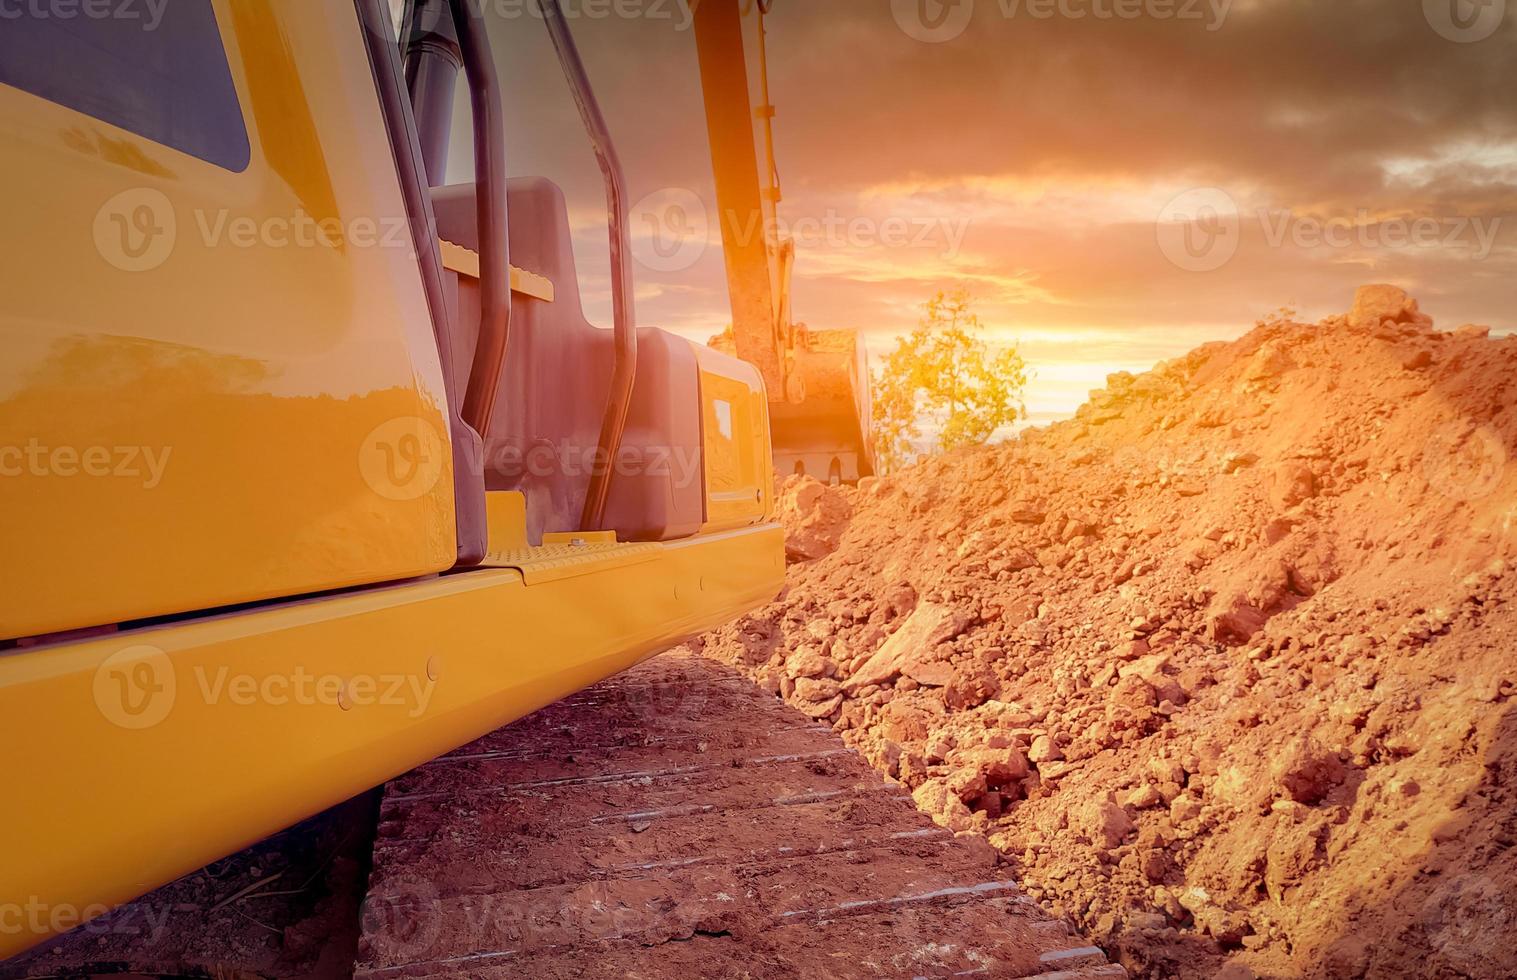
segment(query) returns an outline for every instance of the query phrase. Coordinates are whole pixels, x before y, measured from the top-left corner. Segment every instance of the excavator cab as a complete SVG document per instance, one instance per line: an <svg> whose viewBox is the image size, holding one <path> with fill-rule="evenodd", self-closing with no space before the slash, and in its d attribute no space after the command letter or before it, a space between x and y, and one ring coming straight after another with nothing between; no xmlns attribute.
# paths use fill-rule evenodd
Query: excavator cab
<svg viewBox="0 0 1517 980"><path fill-rule="evenodd" d="M431 208L442 245L451 338L450 390L461 394L458 408L468 426L483 436L483 477L487 490L524 493L530 538L578 527L615 530L623 540L667 540L759 522L767 514L771 492L765 415L752 409L763 393L757 368L657 329L636 327L625 184L611 136L566 21L555 4L544 5L544 19L605 177L613 282L614 328L608 331L590 325L581 308L564 198L560 188L545 178L510 178L499 195L488 184L510 142L489 110L490 93L498 91L480 14L455 14L449 0L410 0L403 19L401 45L408 99L414 114ZM452 139L453 94L461 73L474 91L475 182L444 185ZM518 283L544 282L554 295L518 288L501 327L493 311L487 274L506 255ZM701 405L707 401L726 418L734 413L744 426L703 431ZM700 479L689 479L696 460L723 461ZM504 237L490 218L506 214ZM602 474L595 460L612 460L611 473ZM492 395L480 393L483 378L496 385Z"/></svg>
<svg viewBox="0 0 1517 980"><path fill-rule="evenodd" d="M547 19L606 175L617 295L614 326L594 327L582 314L562 192L547 178L506 178L507 133L480 3L464 0L411 3L399 34L385 1L212 0L143 7L154 20L21 14L0 30L0 159L11 189L0 247L0 535L0 727L10 747L0 838L30 842L0 862L0 902L50 909L36 929L0 933L2 959L769 601L784 580L783 533L772 521L773 475L766 391L757 367L636 322L616 153L562 16ZM472 182L444 185L454 76L468 87L476 164Z"/></svg>

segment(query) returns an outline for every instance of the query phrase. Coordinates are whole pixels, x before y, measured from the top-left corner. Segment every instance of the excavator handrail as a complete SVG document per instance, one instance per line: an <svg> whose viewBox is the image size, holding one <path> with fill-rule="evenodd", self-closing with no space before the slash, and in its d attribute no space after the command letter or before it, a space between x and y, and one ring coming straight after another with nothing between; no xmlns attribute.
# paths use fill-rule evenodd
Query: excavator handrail
<svg viewBox="0 0 1517 980"><path fill-rule="evenodd" d="M606 186L612 281L615 359L608 401L599 438L596 461L587 490L581 523L583 530L598 530L602 526L614 465L624 434L636 374L637 345L627 199L625 179L616 149L571 31L557 0L540 0L545 23L594 150Z"/></svg>
<svg viewBox="0 0 1517 980"><path fill-rule="evenodd" d="M481 289L481 318L479 335L465 396L463 417L483 440L487 440L506 355L510 328L511 298L503 101L483 14L475 0L449 0L470 90L474 140L476 193Z"/></svg>

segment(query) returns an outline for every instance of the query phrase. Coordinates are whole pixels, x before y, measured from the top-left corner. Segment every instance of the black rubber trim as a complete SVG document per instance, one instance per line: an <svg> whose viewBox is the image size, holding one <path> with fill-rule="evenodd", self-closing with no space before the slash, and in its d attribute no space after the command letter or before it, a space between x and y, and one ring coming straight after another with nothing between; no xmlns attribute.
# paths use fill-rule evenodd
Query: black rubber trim
<svg viewBox="0 0 1517 980"><path fill-rule="evenodd" d="M614 339L614 365L610 391L599 437L597 460L608 461L592 471L580 525L587 530L602 529L613 474L626 428L637 371L638 346L634 286L625 177L614 142L568 24L557 0L539 0L546 26L590 140L603 177L607 203L613 295Z"/></svg>
<svg viewBox="0 0 1517 980"><path fill-rule="evenodd" d="M385 0L355 0L408 214L416 254L442 364L448 408L454 475L458 562L461 567L481 563L487 550L488 534L485 511L482 443L478 434L461 418L461 394L453 383L453 338L446 292L446 279L439 249L436 220L426 180L416 126L404 80L398 44Z"/></svg>
<svg viewBox="0 0 1517 980"><path fill-rule="evenodd" d="M449 0L462 56L470 98L474 140L475 181L481 309L478 337L464 399L463 418L488 442L509 342L512 299L510 281L507 181L503 98L488 34L488 26L478 0Z"/></svg>

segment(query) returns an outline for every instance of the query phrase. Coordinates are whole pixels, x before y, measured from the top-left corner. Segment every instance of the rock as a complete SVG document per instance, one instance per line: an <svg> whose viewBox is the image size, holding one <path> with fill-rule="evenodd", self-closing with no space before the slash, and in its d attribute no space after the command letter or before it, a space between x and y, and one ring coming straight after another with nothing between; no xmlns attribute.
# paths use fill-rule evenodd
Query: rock
<svg viewBox="0 0 1517 980"><path fill-rule="evenodd" d="M929 740L925 746L924 755L928 763L941 763L945 761L953 750L953 743L942 736Z"/></svg>
<svg viewBox="0 0 1517 980"><path fill-rule="evenodd" d="M1268 618L1265 612L1252 604L1245 593L1235 592L1214 601L1207 618L1207 633L1214 642L1232 646L1244 645L1262 628Z"/></svg>
<svg viewBox="0 0 1517 980"><path fill-rule="evenodd" d="M1040 525L1046 520L1046 511L1034 504L1021 503L1014 506L1007 516L1015 523L1026 525Z"/></svg>
<svg viewBox="0 0 1517 980"><path fill-rule="evenodd" d="M952 665L944 660L925 662L918 661L904 665L901 672L921 686L932 687L947 687L954 678L954 670Z"/></svg>
<svg viewBox="0 0 1517 980"><path fill-rule="evenodd" d="M1003 603L1001 610L1001 621L1011 627L1018 626L1037 618L1041 602L1037 596L1022 596Z"/></svg>
<svg viewBox="0 0 1517 980"><path fill-rule="evenodd" d="M807 645L800 647L785 660L785 671L792 678L817 678L834 675L837 664L824 656L813 647Z"/></svg>
<svg viewBox="0 0 1517 980"><path fill-rule="evenodd" d="M1363 285L1357 289L1350 315L1350 321L1354 326L1366 329L1379 327L1384 320L1396 320L1405 311L1409 298L1404 290L1388 284Z"/></svg>
<svg viewBox="0 0 1517 980"><path fill-rule="evenodd" d="M912 795L919 808L931 815L938 824L956 832L970 829L972 822L972 815L966 805L950 791L946 783L940 780L933 779L925 782L914 791Z"/></svg>
<svg viewBox="0 0 1517 980"><path fill-rule="evenodd" d="M1262 345L1254 354L1244 375L1245 380L1256 382L1266 381L1278 377L1295 366L1289 355L1277 341L1269 341Z"/></svg>
<svg viewBox="0 0 1517 980"><path fill-rule="evenodd" d="M1454 338L1462 340L1477 340L1488 339L1491 330L1490 326L1467 324L1455 329L1452 334Z"/></svg>
<svg viewBox="0 0 1517 980"><path fill-rule="evenodd" d="M1202 803L1193 797L1187 796L1180 796L1171 803L1170 810L1170 820L1173 825L1178 826L1194 821L1200 817L1202 810Z"/></svg>
<svg viewBox="0 0 1517 980"><path fill-rule="evenodd" d="M1270 502L1278 510L1286 510L1316 496L1316 478L1311 468L1299 461L1292 460L1280 463L1270 472Z"/></svg>
<svg viewBox="0 0 1517 980"><path fill-rule="evenodd" d="M852 507L839 489L825 485L810 477L789 477L780 489L777 516L786 526L786 554L789 561L813 561L827 556L837 549L852 514Z"/></svg>
<svg viewBox="0 0 1517 980"><path fill-rule="evenodd" d="M1310 734L1302 733L1287 743L1277 755L1271 767L1272 782L1277 792L1290 800L1310 806L1321 803L1333 789L1345 780L1346 772L1337 755L1325 750Z"/></svg>
<svg viewBox="0 0 1517 980"><path fill-rule="evenodd" d="M1040 735L1033 739L1028 755L1029 762L1040 765L1062 760L1064 755L1057 745L1049 735Z"/></svg>
<svg viewBox="0 0 1517 980"><path fill-rule="evenodd" d="M1186 773L1182 764L1173 758L1152 758L1145 769L1161 785L1167 783L1184 784L1186 777Z"/></svg>
<svg viewBox="0 0 1517 980"><path fill-rule="evenodd" d="M1253 453L1228 452L1223 460L1222 470L1227 475L1252 466L1259 461L1258 455Z"/></svg>
<svg viewBox="0 0 1517 980"><path fill-rule="evenodd" d="M1374 330L1387 321L1421 327L1431 327L1432 319L1420 313L1417 301L1409 297L1403 289L1387 284L1374 284L1360 287L1357 291L1349 318L1351 324L1358 329Z"/></svg>
<svg viewBox="0 0 1517 980"><path fill-rule="evenodd" d="M1406 370L1419 370L1424 369L1432 365L1434 359L1431 351L1424 349L1418 351L1410 356L1403 360L1402 367Z"/></svg>
<svg viewBox="0 0 1517 980"><path fill-rule="evenodd" d="M803 702L796 704L797 708L808 716L819 720L829 717L838 710L843 700L844 695L840 694L826 702Z"/></svg>
<svg viewBox="0 0 1517 980"><path fill-rule="evenodd" d="M985 772L976 766L966 766L951 773L947 780L947 789L962 801L967 802L986 793L988 786Z"/></svg>
<svg viewBox="0 0 1517 980"><path fill-rule="evenodd" d="M780 696L782 688L781 677L766 667L758 672L755 679L757 684L772 695Z"/></svg>
<svg viewBox="0 0 1517 980"><path fill-rule="evenodd" d="M1323 956L1324 965L1331 977L1359 977L1364 975L1370 960L1370 942L1362 935L1351 935L1339 939L1327 948Z"/></svg>
<svg viewBox="0 0 1517 980"><path fill-rule="evenodd" d="M1124 808L1111 801L1097 800L1090 803L1079 812L1080 821L1079 828L1095 845L1109 850L1118 847L1136 827Z"/></svg>
<svg viewBox="0 0 1517 980"><path fill-rule="evenodd" d="M1009 549L1001 559L1001 567L1010 572L1020 571L1038 566L1038 562L1035 556L1023 547Z"/></svg>
<svg viewBox="0 0 1517 980"><path fill-rule="evenodd" d="M1318 863L1318 855L1321 836L1315 828L1306 825L1289 822L1289 818L1276 818L1276 830L1270 839L1266 854L1265 886L1268 893L1275 902L1285 902L1286 889L1299 883Z"/></svg>
<svg viewBox="0 0 1517 980"><path fill-rule="evenodd" d="M1130 675L1119 680L1112 692L1112 703L1134 709L1151 708L1158 704L1158 699L1154 687L1142 678L1134 675Z"/></svg>
<svg viewBox="0 0 1517 980"><path fill-rule="evenodd" d="M837 681L827 678L800 677L795 680L794 697L800 700L810 702L818 702L827 701L837 696L841 690L841 686Z"/></svg>
<svg viewBox="0 0 1517 980"><path fill-rule="evenodd" d="M1222 946L1235 946L1240 944L1243 936L1250 931L1246 917L1241 913L1230 911L1215 903L1209 893L1201 887L1193 886L1184 890L1178 897L1179 902L1192 916L1198 928L1209 934Z"/></svg>
<svg viewBox="0 0 1517 980"><path fill-rule="evenodd" d="M1144 784L1131 792L1124 801L1125 805L1141 810L1156 807L1164 801L1162 795L1156 786L1152 784Z"/></svg>
<svg viewBox="0 0 1517 980"><path fill-rule="evenodd" d="M1162 912L1170 922L1178 924L1184 922L1189 913L1179 904L1170 888L1155 886L1151 894L1153 905Z"/></svg>
<svg viewBox="0 0 1517 980"><path fill-rule="evenodd" d="M1146 880L1152 884L1159 884L1168 876L1174 866L1168 855L1167 851L1161 848L1155 848L1145 852L1139 862L1140 868Z"/></svg>
<svg viewBox="0 0 1517 980"><path fill-rule="evenodd" d="M945 808L950 791L946 782L939 779L929 779L916 788L911 795L919 808L928 813L939 813Z"/></svg>
<svg viewBox="0 0 1517 980"><path fill-rule="evenodd" d="M958 667L944 691L944 705L952 710L968 710L995 698L1000 692L1000 680L990 665L977 659Z"/></svg>
<svg viewBox="0 0 1517 980"><path fill-rule="evenodd" d="M962 751L960 755L962 769L974 770L982 779L986 787L1002 787L1021 780L1031 773L1028 760L1021 751L1014 747L996 749L983 747Z"/></svg>
<svg viewBox="0 0 1517 980"><path fill-rule="evenodd" d="M963 610L935 603L922 603L916 607L902 624L884 643L844 684L844 689L851 692L872 684L881 684L900 674L908 660L918 658L938 645L959 635L969 624L971 617Z"/></svg>

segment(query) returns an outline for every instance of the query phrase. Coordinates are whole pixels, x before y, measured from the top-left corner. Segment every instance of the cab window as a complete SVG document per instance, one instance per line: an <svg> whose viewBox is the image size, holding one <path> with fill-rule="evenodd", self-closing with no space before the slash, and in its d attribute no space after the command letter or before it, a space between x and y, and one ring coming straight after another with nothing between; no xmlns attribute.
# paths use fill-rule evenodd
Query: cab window
<svg viewBox="0 0 1517 980"><path fill-rule="evenodd" d="M233 172L245 170L250 160L249 141L214 10L209 0L173 0L169 2L91 2L39 4L0 0L0 82L88 115Z"/></svg>

